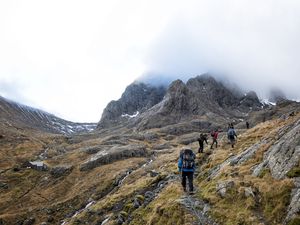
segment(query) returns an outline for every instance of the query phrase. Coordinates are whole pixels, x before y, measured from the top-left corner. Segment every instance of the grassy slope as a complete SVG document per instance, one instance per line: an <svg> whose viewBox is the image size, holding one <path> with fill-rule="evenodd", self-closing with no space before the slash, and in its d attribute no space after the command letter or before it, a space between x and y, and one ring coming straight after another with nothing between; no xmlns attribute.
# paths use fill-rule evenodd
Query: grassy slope
<svg viewBox="0 0 300 225"><path fill-rule="evenodd" d="M146 167L135 170L124 182L121 186L109 195L103 197L102 194L113 187L113 183L116 177L146 160L142 158L132 158L96 168L87 172L79 172L79 165L90 156L78 151L81 147L102 143L100 137L77 144L68 144L64 138L38 135L38 137L21 133L12 133L14 142L1 142L1 159L0 167L2 171L11 168L1 174L1 181L8 183L10 189L1 191L0 208L0 217L11 223L35 214L37 224L47 220L50 214L54 219L54 225L58 223L65 215L85 206L90 198L96 200L95 204L70 221L70 224L77 224L81 221L90 224L96 224L108 215L112 218L107 224L115 224L119 212L132 217L131 224L191 224L196 220L177 200L183 196L179 179L175 179L166 186L151 203L145 207L133 208L133 199L149 190L168 175L177 173L176 163L179 152L184 146L178 144L178 139L170 140L165 140L163 135L156 131L160 136L159 140L151 142L147 141L140 141L151 149L154 144L161 144L168 143L174 146L167 153L159 154L152 164ZM262 161L263 154L276 139L278 130L285 125L293 123L300 115L298 115L285 121L279 120L268 121L240 134L236 146L233 150L223 139L219 148L212 151L205 149L207 158L203 159L204 155L197 155L200 165L199 169L200 175L194 180L198 190L196 197L209 201L212 206L211 215L221 224L258 224L262 222L270 224L280 224L285 214L292 186L291 179L276 180L271 177L268 171L264 171L262 177L252 177L251 168L256 164ZM25 159L29 159L39 154L45 146L51 146L50 151L52 158L46 162L51 166L67 163L74 166L72 173L67 176L59 178L52 178L48 172L39 172L26 169L16 172L11 169ZM218 178L208 181L206 177L207 171L224 161L231 154L238 154L267 136L269 142L260 148L254 157L240 166L225 167ZM221 198L216 192L216 183L221 180L233 180L235 184L234 188L230 190L225 198ZM257 193L256 197L244 197L245 189L250 187ZM159 176L152 178L149 174L150 169L158 172ZM62 155L55 151L61 148L66 149L67 153ZM195 151L198 147L197 142L190 145Z"/></svg>
<svg viewBox="0 0 300 225"><path fill-rule="evenodd" d="M292 123L300 118L300 114L285 121L279 120L268 121L249 130L239 136L237 144L233 150L228 144L223 143L220 148L212 153L207 164L202 166L203 176L198 177L198 184L200 190L199 196L208 200L212 205L212 215L222 224L260 224L261 222L269 224L280 224L286 214L286 210L290 200L290 193L293 186L291 179L276 180L270 176L269 171L265 171L260 177L256 177L252 176L251 168L255 165L262 161L264 152L276 141L277 133L280 128ZM215 179L209 181L206 179L205 172L222 162L231 154L237 154L243 151L248 147L260 141L263 138L268 138L268 143L260 148L252 159L238 166L227 166L221 172L220 176ZM230 190L225 198L221 198L216 192L216 183L222 180L233 180L235 183L234 189ZM245 197L245 189L250 187L256 192L256 197Z"/></svg>

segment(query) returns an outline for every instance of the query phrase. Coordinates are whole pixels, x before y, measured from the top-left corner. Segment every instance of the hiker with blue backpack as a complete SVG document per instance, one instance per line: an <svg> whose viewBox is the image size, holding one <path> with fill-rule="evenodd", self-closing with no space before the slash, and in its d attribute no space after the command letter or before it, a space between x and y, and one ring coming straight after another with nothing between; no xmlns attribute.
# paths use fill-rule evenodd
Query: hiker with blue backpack
<svg viewBox="0 0 300 225"><path fill-rule="evenodd" d="M182 179L182 184L184 192L187 192L186 185L186 181L188 178L189 188L189 194L193 194L194 192L193 183L193 179L195 168L195 156L194 152L190 149L183 149L180 153L179 159L178 162L178 168L180 173L181 171Z"/></svg>
<svg viewBox="0 0 300 225"><path fill-rule="evenodd" d="M229 127L229 128L227 132L228 139L233 149L234 147L234 145L236 141L237 136L233 126Z"/></svg>

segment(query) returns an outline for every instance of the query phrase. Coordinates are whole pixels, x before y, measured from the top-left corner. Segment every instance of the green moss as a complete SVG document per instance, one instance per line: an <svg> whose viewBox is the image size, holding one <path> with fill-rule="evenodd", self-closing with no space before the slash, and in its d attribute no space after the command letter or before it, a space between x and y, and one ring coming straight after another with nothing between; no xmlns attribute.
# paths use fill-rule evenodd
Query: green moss
<svg viewBox="0 0 300 225"><path fill-rule="evenodd" d="M270 174L270 170L267 168L266 168L262 170L258 177L261 178L265 177L266 175Z"/></svg>
<svg viewBox="0 0 300 225"><path fill-rule="evenodd" d="M289 178L298 177L300 176L300 167L295 167L291 169L287 174L287 175Z"/></svg>
<svg viewBox="0 0 300 225"><path fill-rule="evenodd" d="M298 218L294 218L286 225L300 225L300 217L296 217Z"/></svg>

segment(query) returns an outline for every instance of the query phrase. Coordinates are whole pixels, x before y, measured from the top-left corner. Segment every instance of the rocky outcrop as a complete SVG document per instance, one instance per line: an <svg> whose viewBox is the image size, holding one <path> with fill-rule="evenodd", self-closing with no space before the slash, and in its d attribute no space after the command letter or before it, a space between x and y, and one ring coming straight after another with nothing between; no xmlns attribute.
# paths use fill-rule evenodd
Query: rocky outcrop
<svg viewBox="0 0 300 225"><path fill-rule="evenodd" d="M287 210L287 215L285 219L285 224L289 221L290 221L296 217L300 212L300 177L294 179L295 187L292 191L291 197L291 201L289 206Z"/></svg>
<svg viewBox="0 0 300 225"><path fill-rule="evenodd" d="M240 165L246 162L254 156L258 150L262 147L268 142L267 139L264 139L260 141L246 149L242 152L236 155L231 155L222 163L216 166L209 171L207 180L208 179L209 180L216 178L218 175L219 177L220 171L224 168L229 165L231 166Z"/></svg>
<svg viewBox="0 0 300 225"><path fill-rule="evenodd" d="M266 168L270 169L272 176L276 179L280 179L284 178L289 171L294 167L298 165L300 158L300 120L298 120L290 130L286 133L275 143L269 149L265 154L263 162L261 163L254 169L253 174L254 175L258 176L263 169Z"/></svg>
<svg viewBox="0 0 300 225"><path fill-rule="evenodd" d="M228 190L232 189L235 185L234 181L230 180L226 181L221 181L217 183L216 188L216 192L223 198L225 198L228 191Z"/></svg>
<svg viewBox="0 0 300 225"><path fill-rule="evenodd" d="M176 80L171 83L167 91L163 88L156 88L140 83L134 83L127 88L122 96L118 101L114 101L109 104L104 111L101 120L98 125L99 128L105 128L119 124L125 123L130 127L138 127L139 130L154 128L159 128L168 125L175 124L193 116L207 116L206 120L215 120L216 117L229 118L243 117L246 112L261 109L261 104L255 92L250 92L246 95L238 94L238 91L232 90L226 87L220 82L216 81L212 76L205 74L188 80L186 84L180 80Z"/></svg>
<svg viewBox="0 0 300 225"><path fill-rule="evenodd" d="M119 124L121 122L125 122L131 118L133 118L139 114L150 108L154 105L161 101L166 91L165 87L163 86L156 87L142 83L135 82L128 86L125 91L122 95L120 99L116 101L111 101L104 110L100 121L97 127L100 128L104 128Z"/></svg>
<svg viewBox="0 0 300 225"><path fill-rule="evenodd" d="M220 82L217 81L212 77L208 75L202 75L188 80L186 84L179 80L172 82L168 90L166 95L162 101L135 119L135 124L139 130L161 127L172 124L176 124L189 118L189 119L195 116L200 117L204 117L206 121L213 121L216 127L227 122L224 122L230 118L243 118L246 113L255 110L261 109L261 103L254 92L249 92L246 96L237 95L227 88ZM206 127L212 125L207 123L207 122L199 125Z"/></svg>
<svg viewBox="0 0 300 225"><path fill-rule="evenodd" d="M242 97L238 105L238 106L243 108L243 110L251 109L253 108L257 110L262 106L260 103L259 99L257 95L254 91L251 91L246 94L246 95Z"/></svg>
<svg viewBox="0 0 300 225"><path fill-rule="evenodd" d="M111 163L115 161L124 159L132 157L145 157L149 154L146 149L146 146L142 145L127 145L129 146L125 146L119 147L120 146L113 147L110 149L106 151L101 151L97 153L97 154L93 156L87 161L80 165L80 170L83 171L89 170L99 166Z"/></svg>
<svg viewBox="0 0 300 225"><path fill-rule="evenodd" d="M61 165L51 168L50 173L53 177L57 178L62 176L70 174L73 168L73 166L71 165Z"/></svg>

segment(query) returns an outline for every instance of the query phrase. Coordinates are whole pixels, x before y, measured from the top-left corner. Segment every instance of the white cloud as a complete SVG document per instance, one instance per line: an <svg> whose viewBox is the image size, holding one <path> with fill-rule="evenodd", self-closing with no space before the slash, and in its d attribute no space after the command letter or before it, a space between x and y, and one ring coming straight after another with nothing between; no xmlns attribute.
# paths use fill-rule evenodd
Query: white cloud
<svg viewBox="0 0 300 225"><path fill-rule="evenodd" d="M270 86L277 86L285 90L290 97L300 97L299 87L300 81L300 65L298 61L300 54L300 46L299 42L300 34L300 1L285 0L270 1L246 0L241 1L231 0L221 1L215 0L207 1L193 1L185 5L178 16L153 46L152 50L147 59L149 72L171 75L185 79L193 75L209 72L227 77L247 89L254 89L264 96Z"/></svg>
<svg viewBox="0 0 300 225"><path fill-rule="evenodd" d="M165 15L165 7L159 9L160 2L156 0L151 2L134 0L130 1L113 0L107 1L85 1L63 0L45 1L35 0L23 1L0 1L0 83L9 80L13 82L17 80L23 88L14 87L19 92L18 97L11 92L7 94L4 89L0 88L0 94L16 100L31 99L32 105L57 114L64 118L76 121L98 121L104 108L109 101L120 97L123 89L144 71L144 64L142 60L149 44L158 34L167 22L171 12ZM156 13L156 17L152 17Z"/></svg>
<svg viewBox="0 0 300 225"><path fill-rule="evenodd" d="M63 117L75 121L99 121L102 110L110 100L118 99L125 87L140 75L148 71L175 77L193 76L209 71L228 76L241 85L250 89L256 88L260 91L268 85L273 84L289 90L291 95L299 97L298 87L300 82L298 61L300 49L299 43L300 5L297 0L268 0L264 1L252 0L204 0L200 1L192 0L187 1L171 0L160 1L132 0L127 1L117 0L104 1L90 0L85 1L73 0L55 0L51 1L29 0L0 1L0 85L0 95L27 103Z"/></svg>

